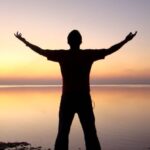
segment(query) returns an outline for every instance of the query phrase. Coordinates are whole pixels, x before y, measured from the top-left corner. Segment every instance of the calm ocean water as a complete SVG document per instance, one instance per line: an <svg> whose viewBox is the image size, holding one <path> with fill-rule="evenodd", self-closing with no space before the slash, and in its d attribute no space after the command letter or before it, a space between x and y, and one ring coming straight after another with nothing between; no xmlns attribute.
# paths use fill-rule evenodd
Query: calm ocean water
<svg viewBox="0 0 150 150"><path fill-rule="evenodd" d="M150 149L150 86L132 85L126 85L122 86L91 86L91 93L93 101L93 107L95 115L96 120L96 124L98 136L103 150L146 150ZM58 113L61 94L61 86L24 86L20 87L16 86L1 86L0 89L0 141L7 142L26 141L30 143L35 146L41 146L46 148L50 147L53 149L57 132L58 122ZM77 116L75 116L71 129L70 136L70 145L69 143L70 150L78 150L78 148L85 149L84 142L83 132Z"/></svg>

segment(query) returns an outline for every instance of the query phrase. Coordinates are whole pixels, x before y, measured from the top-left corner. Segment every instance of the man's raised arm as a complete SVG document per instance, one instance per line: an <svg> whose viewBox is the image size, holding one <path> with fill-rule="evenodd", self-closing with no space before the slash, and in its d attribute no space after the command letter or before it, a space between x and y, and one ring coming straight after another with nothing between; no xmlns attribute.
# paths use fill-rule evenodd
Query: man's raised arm
<svg viewBox="0 0 150 150"><path fill-rule="evenodd" d="M118 50L125 44L129 41L132 40L137 33L137 30L134 34L130 32L123 41L119 42L119 43L114 45L107 49L106 50L106 56L111 54L117 51Z"/></svg>
<svg viewBox="0 0 150 150"><path fill-rule="evenodd" d="M23 39L22 34L17 32L18 33L14 34L16 38L17 38L25 44L27 44L25 45L31 48L31 49L41 55L46 56L46 51L37 46L30 43L24 38Z"/></svg>

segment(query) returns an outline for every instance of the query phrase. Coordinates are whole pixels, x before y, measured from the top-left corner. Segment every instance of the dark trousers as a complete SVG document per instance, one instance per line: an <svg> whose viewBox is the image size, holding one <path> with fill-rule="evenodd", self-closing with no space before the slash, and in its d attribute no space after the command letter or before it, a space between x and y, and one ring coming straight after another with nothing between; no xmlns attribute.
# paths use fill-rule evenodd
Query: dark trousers
<svg viewBox="0 0 150 150"><path fill-rule="evenodd" d="M93 112L92 103L90 95L86 93L70 93L68 94L63 94L62 96L59 113L59 124L58 133L55 145L55 150L68 150L68 144L69 140L68 138L70 130L71 124L73 120L75 113L77 113L82 126L84 132L84 136L85 140L86 150L101 150L99 141L97 135L95 125L95 120Z"/></svg>

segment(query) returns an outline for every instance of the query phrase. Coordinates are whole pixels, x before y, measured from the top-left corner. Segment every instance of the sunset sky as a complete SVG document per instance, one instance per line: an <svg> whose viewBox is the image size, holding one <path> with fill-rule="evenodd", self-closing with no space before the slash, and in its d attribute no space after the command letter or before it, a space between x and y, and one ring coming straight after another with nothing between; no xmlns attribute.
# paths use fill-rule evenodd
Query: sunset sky
<svg viewBox="0 0 150 150"><path fill-rule="evenodd" d="M150 0L71 0L0 0L0 17L1 21L0 26L0 84L56 84L61 83L61 77L59 65L53 62L47 61L47 59L35 53L14 37L14 33L17 31L21 32L23 36L29 41L45 49L68 49L69 47L67 43L67 35L71 30L76 29L80 31L83 38L83 42L81 46L82 49L91 48L97 49L108 48L124 39L128 33L138 31L138 33L136 37L117 52L107 57L103 60L98 61L94 63L91 74L91 84L134 83L150 83L150 6Z"/></svg>

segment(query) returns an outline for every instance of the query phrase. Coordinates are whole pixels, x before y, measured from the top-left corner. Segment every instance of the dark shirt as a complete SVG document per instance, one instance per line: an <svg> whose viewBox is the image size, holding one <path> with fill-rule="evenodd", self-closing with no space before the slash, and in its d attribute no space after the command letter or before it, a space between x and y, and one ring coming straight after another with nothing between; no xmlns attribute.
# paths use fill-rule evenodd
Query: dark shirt
<svg viewBox="0 0 150 150"><path fill-rule="evenodd" d="M48 60L50 60L55 61L59 63L61 68L61 72L63 79L63 93L80 93L84 92L89 93L90 91L89 83L89 79L91 67L94 61L101 59L104 59L105 55L105 49L99 50L93 50L87 49L89 50L75 50L77 51L69 50L46 50L46 56Z"/></svg>

